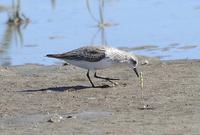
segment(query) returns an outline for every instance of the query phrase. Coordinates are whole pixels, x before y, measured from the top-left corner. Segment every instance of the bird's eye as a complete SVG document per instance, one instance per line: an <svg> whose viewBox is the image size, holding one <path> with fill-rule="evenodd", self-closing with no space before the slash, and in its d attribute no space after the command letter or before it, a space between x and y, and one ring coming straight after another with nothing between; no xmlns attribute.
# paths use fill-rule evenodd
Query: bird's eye
<svg viewBox="0 0 200 135"><path fill-rule="evenodd" d="M137 61L132 59L131 60L132 64L135 65L137 64Z"/></svg>

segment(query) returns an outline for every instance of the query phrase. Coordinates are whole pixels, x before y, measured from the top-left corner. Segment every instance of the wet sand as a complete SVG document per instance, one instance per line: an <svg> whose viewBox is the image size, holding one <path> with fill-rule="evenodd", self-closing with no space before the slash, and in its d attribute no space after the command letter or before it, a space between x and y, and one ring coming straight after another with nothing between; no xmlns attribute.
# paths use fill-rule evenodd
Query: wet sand
<svg viewBox="0 0 200 135"><path fill-rule="evenodd" d="M113 135L128 135L132 134L139 135L196 135L200 133L200 60L194 60L161 61L148 58L149 64L145 65L139 65L139 70L143 72L144 80L144 102L149 105L151 109L142 110L138 108L143 106L141 98L141 93L139 81L134 72L127 67L115 67L97 72L102 76L107 76L120 79L117 86L106 88L91 88L86 76L86 71L82 69L69 65L63 66L60 64L51 66L31 65L27 65L7 67L0 67L0 135L7 135L13 134L18 135L67 135L65 134L100 135L104 134ZM104 80L92 79L96 85L108 84L112 85Z"/></svg>

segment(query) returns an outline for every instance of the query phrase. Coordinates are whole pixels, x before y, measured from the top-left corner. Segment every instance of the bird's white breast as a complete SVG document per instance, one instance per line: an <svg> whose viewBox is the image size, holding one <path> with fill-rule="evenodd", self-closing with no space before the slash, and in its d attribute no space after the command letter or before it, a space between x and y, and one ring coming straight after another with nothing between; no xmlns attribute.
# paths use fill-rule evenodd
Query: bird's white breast
<svg viewBox="0 0 200 135"><path fill-rule="evenodd" d="M85 69L94 70L102 69L110 67L114 64L115 64L112 60L108 58L105 58L97 62L91 62L80 60L81 61L73 60L65 60L66 62L71 64Z"/></svg>

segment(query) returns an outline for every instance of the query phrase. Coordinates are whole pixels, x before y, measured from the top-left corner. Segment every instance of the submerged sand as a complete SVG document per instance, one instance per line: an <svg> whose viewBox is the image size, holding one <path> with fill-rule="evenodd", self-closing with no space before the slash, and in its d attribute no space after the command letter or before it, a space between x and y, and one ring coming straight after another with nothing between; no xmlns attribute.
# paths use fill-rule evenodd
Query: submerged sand
<svg viewBox="0 0 200 135"><path fill-rule="evenodd" d="M67 135L65 134L98 135L106 134L111 135L128 135L132 134L139 135L198 135L200 131L200 60L194 60L160 61L158 60L148 59L148 65L139 65L139 71L143 71L144 81L144 102L149 105L150 109L143 110L139 109L143 106L141 96L139 80L130 68L121 66L99 71L98 74L102 76L107 76L120 79L117 86L106 88L91 88L86 76L86 71L82 69L69 65L65 66L59 65L50 66L32 65L27 65L7 67L0 67L0 135L7 135L13 134L18 135ZM108 82L92 78L96 85L108 84L112 85Z"/></svg>

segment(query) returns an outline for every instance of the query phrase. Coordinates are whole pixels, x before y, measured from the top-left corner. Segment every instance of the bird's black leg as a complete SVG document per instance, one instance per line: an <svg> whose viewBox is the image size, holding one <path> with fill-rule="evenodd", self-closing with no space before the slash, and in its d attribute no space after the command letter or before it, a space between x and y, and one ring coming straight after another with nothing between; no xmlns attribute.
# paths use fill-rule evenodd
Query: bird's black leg
<svg viewBox="0 0 200 135"><path fill-rule="evenodd" d="M89 69L87 72L87 76L93 88L94 86L95 88L95 86L91 80L90 76L89 75Z"/></svg>
<svg viewBox="0 0 200 135"><path fill-rule="evenodd" d="M115 78L111 78L98 76L97 75L95 71L94 77L97 78L106 80L114 84L116 84L112 81L110 80L120 80Z"/></svg>

